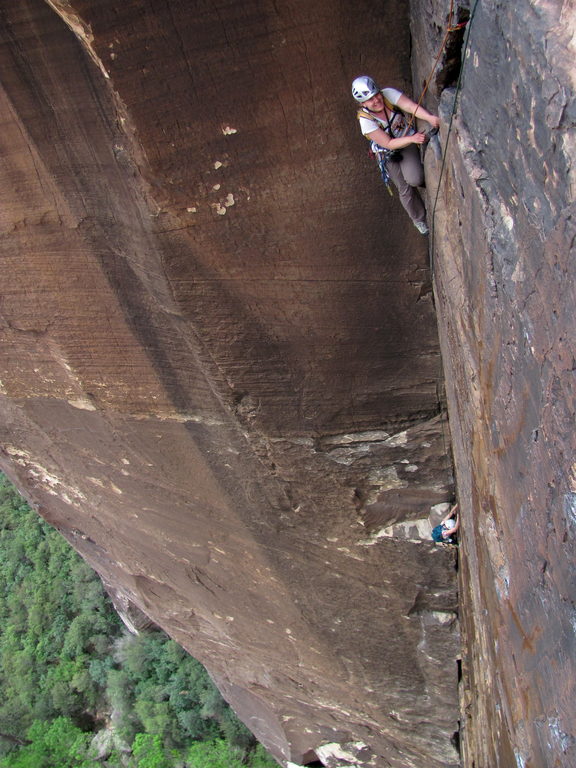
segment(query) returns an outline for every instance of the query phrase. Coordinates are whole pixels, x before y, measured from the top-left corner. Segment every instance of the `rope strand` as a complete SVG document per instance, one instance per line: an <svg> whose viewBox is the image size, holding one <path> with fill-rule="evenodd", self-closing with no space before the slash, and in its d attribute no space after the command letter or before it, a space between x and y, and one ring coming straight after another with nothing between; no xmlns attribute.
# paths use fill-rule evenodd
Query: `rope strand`
<svg viewBox="0 0 576 768"><path fill-rule="evenodd" d="M478 2L478 0L475 1L471 14L467 22L467 27L462 54L462 63L456 85L455 94L447 133L442 153L442 161L431 218L430 251L430 274L432 285L434 285L434 248L435 226L435 216L439 193L445 167L447 149L452 129L453 119L455 113L457 98L461 88L462 77L469 43L472 23ZM441 421L441 433L445 455L448 456L448 448L445 431L448 426L449 430L449 415L446 409L446 424ZM452 459L454 485L457 486L454 463ZM438 401L440 400L438 392L438 381L436 385Z"/></svg>
<svg viewBox="0 0 576 768"><path fill-rule="evenodd" d="M406 129L406 135L407 135L416 118L415 114L420 106L428 89L433 75L447 42L450 33L465 26L469 22L467 21L452 27L452 23L454 11L454 0L451 0L448 18L448 25L441 45L431 70L426 80L418 101L415 111L411 116Z"/></svg>
<svg viewBox="0 0 576 768"><path fill-rule="evenodd" d="M435 225L435 216L441 184L445 168L446 160L446 155L448 144L452 130L453 120L461 87L462 79L470 38L470 34L473 20L479 0L475 1L469 20L463 47L462 58L462 63L456 85L454 99L452 107L448 129L442 153L442 161L431 218L430 257L430 269L432 282L434 278L434 247Z"/></svg>

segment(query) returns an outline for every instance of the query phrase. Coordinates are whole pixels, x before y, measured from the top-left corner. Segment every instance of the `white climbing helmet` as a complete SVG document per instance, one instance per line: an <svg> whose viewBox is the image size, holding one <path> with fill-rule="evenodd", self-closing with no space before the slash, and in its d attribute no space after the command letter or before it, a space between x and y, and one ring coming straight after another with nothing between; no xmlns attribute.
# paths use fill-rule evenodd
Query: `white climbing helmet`
<svg viewBox="0 0 576 768"><path fill-rule="evenodd" d="M381 90L372 78L366 75L355 78L352 84L352 94L355 100L362 103L373 97Z"/></svg>

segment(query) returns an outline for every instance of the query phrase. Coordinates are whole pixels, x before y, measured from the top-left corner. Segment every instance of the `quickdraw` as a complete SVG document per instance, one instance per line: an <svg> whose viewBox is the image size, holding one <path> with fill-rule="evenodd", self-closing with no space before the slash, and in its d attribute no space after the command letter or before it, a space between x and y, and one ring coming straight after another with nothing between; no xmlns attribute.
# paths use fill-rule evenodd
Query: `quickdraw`
<svg viewBox="0 0 576 768"><path fill-rule="evenodd" d="M389 152L375 143L376 142L371 142L370 150L370 154L373 155L376 160L383 181L390 195L393 196L393 192L391 184L391 180L387 170L386 161Z"/></svg>
<svg viewBox="0 0 576 768"><path fill-rule="evenodd" d="M369 135L365 137L370 141L370 148L369 152L376 160L383 181L390 195L393 196L393 191L389 174L386 165L386 161L394 155L395 151L380 146L374 141L370 140ZM384 102L387 109L390 114L385 121L372 114L365 108L360 108L357 113L357 118L364 117L369 119L392 136L392 123L395 116L400 115L404 118L404 112L384 98ZM405 133L409 130L409 126L406 127L406 122L404 119Z"/></svg>

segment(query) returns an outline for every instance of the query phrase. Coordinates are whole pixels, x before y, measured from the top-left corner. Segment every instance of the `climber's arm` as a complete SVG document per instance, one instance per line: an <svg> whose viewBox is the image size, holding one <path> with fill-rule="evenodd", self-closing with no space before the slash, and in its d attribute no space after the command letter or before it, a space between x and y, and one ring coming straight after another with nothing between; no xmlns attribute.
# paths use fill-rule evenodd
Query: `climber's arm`
<svg viewBox="0 0 576 768"><path fill-rule="evenodd" d="M412 144L423 144L425 141L425 135L420 132L415 133L411 135L397 138L391 138L384 130L379 128L365 135L383 148L392 150L401 149Z"/></svg>
<svg viewBox="0 0 576 768"><path fill-rule="evenodd" d="M439 128L440 122L439 117L430 113L423 107L418 105L403 93L398 100L397 106L404 111L414 115L415 117L426 121L435 128Z"/></svg>

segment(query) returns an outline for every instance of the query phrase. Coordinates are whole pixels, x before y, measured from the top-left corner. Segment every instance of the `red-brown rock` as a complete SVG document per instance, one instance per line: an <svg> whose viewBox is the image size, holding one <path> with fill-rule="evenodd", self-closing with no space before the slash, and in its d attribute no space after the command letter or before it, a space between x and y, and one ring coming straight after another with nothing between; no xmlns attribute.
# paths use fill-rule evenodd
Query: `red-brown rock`
<svg viewBox="0 0 576 768"><path fill-rule="evenodd" d="M493 2L465 3L474 14L434 221L435 288L446 374L449 411L463 521L460 576L464 642L463 757L465 766L538 768L576 765L575 686L576 574L574 552L576 482L575 461L575 249L574 164L575 136L573 40L576 17L572 3ZM435 4L435 16L428 15L430 3L415 2L412 9L420 31L427 30L426 42L420 36L415 65L418 80L429 65L424 53L437 43L430 31L445 27L447 8ZM444 117L441 142L446 142L455 90L443 92L439 104ZM429 152L427 180L431 201L436 196L441 166Z"/></svg>
<svg viewBox="0 0 576 768"><path fill-rule="evenodd" d="M350 4L293 0L285 4L66 0L4 2L1 9L1 209L3 274L0 345L1 464L27 496L121 594L205 663L245 722L282 763L353 761L361 765L441 768L459 763L450 738L458 725L456 694L458 643L454 554L422 539L431 506L450 498L452 483L439 351L424 242L395 201L386 196L360 136L349 97L350 80L363 70L381 74L400 87L407 87L408 9L404 2Z"/></svg>

